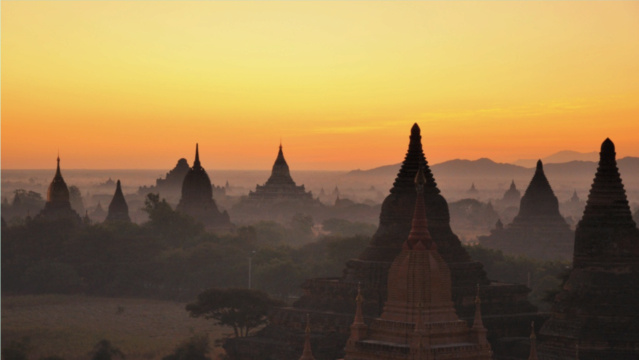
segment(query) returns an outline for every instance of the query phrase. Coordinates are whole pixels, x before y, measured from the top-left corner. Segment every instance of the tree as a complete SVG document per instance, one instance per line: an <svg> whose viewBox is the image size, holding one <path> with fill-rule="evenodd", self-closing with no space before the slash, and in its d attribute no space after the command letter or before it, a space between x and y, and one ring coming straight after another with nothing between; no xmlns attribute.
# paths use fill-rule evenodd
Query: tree
<svg viewBox="0 0 639 360"><path fill-rule="evenodd" d="M191 217L178 211L173 210L165 199L160 200L159 194L148 193L143 210L149 214L149 221L146 226L169 246L184 246L193 242L195 238L204 232L204 226Z"/></svg>
<svg viewBox="0 0 639 360"><path fill-rule="evenodd" d="M95 345L93 351L89 355L91 356L91 360L111 360L117 358L124 359L124 355L121 350L111 344L109 340L103 339Z"/></svg>
<svg viewBox="0 0 639 360"><path fill-rule="evenodd" d="M211 360L208 356L210 349L208 337L205 333L201 335L196 335L179 345L172 354L169 355L162 358L162 360Z"/></svg>
<svg viewBox="0 0 639 360"><path fill-rule="evenodd" d="M235 337L242 337L247 336L250 330L267 323L267 315L269 310L280 303L268 297L268 295L261 291L245 289L222 289L212 288L199 294L196 302L187 305L186 309L192 317L202 317L216 320L216 324L232 327L234 331Z"/></svg>

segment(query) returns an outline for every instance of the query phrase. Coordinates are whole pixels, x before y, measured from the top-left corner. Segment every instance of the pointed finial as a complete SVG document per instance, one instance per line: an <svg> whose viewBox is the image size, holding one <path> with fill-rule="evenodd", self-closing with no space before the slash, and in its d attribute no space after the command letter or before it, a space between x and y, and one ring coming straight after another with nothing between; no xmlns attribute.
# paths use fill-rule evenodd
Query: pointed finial
<svg viewBox="0 0 639 360"><path fill-rule="evenodd" d="M534 326L534 321L531 321L531 333L530 338L532 339L536 339L535 331Z"/></svg>
<svg viewBox="0 0 639 360"><path fill-rule="evenodd" d="M538 171L543 170L543 165L541 160L540 158L537 162L536 166L536 170Z"/></svg>
<svg viewBox="0 0 639 360"><path fill-rule="evenodd" d="M481 300L479 295L480 293L480 286L478 282L476 286L476 289L475 306L476 304L475 315L472 329L484 329L484 327L481 312Z"/></svg>
<svg viewBox="0 0 639 360"><path fill-rule="evenodd" d="M534 327L534 321L532 321L531 324L530 346L530 352L528 360L538 360L537 354L536 343L536 339Z"/></svg>
<svg viewBox="0 0 639 360"><path fill-rule="evenodd" d="M305 342L304 344L302 357L301 355L300 360L315 360L314 355L313 357L310 341L310 316L307 312L306 317Z"/></svg>
<svg viewBox="0 0 639 360"><path fill-rule="evenodd" d="M58 149L57 164L57 165L55 177L57 178L61 178L60 161L59 151Z"/></svg>
<svg viewBox="0 0 639 360"><path fill-rule="evenodd" d="M282 139L280 136L280 143L279 148L282 149Z"/></svg>
<svg viewBox="0 0 639 360"><path fill-rule="evenodd" d="M193 166L193 168L197 168L201 167L201 166L199 158L199 145L200 144L196 143L196 147L195 160Z"/></svg>

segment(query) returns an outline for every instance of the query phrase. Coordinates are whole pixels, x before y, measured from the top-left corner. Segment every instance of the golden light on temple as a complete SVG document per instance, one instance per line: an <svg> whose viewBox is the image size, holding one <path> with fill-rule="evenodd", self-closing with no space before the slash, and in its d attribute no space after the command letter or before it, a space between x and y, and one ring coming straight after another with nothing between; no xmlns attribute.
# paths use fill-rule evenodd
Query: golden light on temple
<svg viewBox="0 0 639 360"><path fill-rule="evenodd" d="M289 163L297 169L339 169L368 168L396 162L403 156L407 130L416 121L421 127L430 164L456 158L488 157L501 162L542 157L561 150L596 151L602 137L611 137L624 152L619 156L639 155L636 135L639 131L639 3L629 2L240 2L44 2L2 1L2 168L48 168L60 148L67 168L168 168L180 157L189 157L194 143L199 142L211 168L270 168L280 137L284 140Z"/></svg>

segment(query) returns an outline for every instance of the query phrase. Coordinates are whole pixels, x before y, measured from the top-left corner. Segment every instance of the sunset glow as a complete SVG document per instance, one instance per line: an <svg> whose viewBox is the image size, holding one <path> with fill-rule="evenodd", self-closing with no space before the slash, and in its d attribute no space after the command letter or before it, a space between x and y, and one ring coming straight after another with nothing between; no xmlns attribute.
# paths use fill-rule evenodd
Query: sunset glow
<svg viewBox="0 0 639 360"><path fill-rule="evenodd" d="M619 157L639 155L639 2L269 2L71 1L2 1L2 120L2 168L52 168L59 148L65 168L171 168L179 157L192 158L196 141L205 167L211 169L265 169L271 167L281 138L289 165L295 169L365 169L402 161L412 123L421 125L426 156L431 164L451 159L487 157L500 162L543 157L561 150L596 151L606 136L614 140Z"/></svg>

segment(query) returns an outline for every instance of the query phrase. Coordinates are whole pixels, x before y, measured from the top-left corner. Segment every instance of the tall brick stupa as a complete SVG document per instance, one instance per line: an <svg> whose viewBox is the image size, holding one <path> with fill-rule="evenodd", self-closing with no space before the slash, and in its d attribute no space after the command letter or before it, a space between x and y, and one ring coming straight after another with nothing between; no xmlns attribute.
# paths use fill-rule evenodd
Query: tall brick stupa
<svg viewBox="0 0 639 360"><path fill-rule="evenodd" d="M639 231L632 217L626 194L616 162L615 146L609 138L601 144L600 160L581 221L577 224L574 247L573 268L560 293L556 296L551 318L543 325L540 333L539 358L543 360L563 360L574 359L577 351L581 360L622 360L639 359Z"/></svg>

